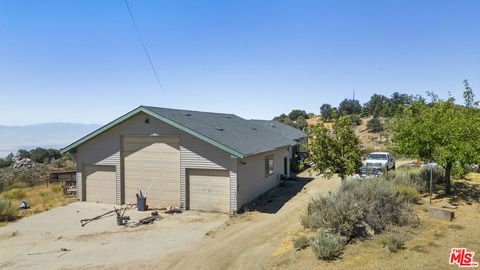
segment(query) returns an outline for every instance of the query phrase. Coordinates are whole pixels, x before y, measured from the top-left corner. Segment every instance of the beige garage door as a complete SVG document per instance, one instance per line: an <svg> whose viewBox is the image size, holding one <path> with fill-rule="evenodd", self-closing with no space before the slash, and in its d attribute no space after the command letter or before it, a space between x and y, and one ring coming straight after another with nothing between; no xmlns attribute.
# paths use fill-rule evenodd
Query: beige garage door
<svg viewBox="0 0 480 270"><path fill-rule="evenodd" d="M83 176L85 180L86 189L86 200L88 201L106 203L110 203L114 204L116 200L116 177L115 166L89 165L84 166Z"/></svg>
<svg viewBox="0 0 480 270"><path fill-rule="evenodd" d="M189 169L188 175L189 177L189 210L195 210L214 211L223 212L229 212L230 196L230 191L229 172L221 170L209 170Z"/></svg>
<svg viewBox="0 0 480 270"><path fill-rule="evenodd" d="M136 198L135 194L141 190L147 197L147 204L151 207L162 207L170 205L178 206L180 203L180 157L179 136L125 136L123 139L123 153L125 184L125 203L136 203Z"/></svg>

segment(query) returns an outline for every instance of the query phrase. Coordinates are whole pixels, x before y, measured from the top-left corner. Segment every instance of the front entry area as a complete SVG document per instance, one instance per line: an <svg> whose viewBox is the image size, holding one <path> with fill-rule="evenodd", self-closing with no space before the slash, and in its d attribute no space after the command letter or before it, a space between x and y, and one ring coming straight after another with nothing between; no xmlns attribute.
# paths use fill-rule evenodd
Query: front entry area
<svg viewBox="0 0 480 270"><path fill-rule="evenodd" d="M122 156L124 172L124 193L125 203L136 203L136 195L140 189L147 198L147 204L152 208L165 207L171 205L176 206L180 206L180 137L175 136L122 136Z"/></svg>
<svg viewBox="0 0 480 270"><path fill-rule="evenodd" d="M190 210L217 211L215 212L229 212L230 198L230 187L229 172L225 170L188 169L188 202Z"/></svg>

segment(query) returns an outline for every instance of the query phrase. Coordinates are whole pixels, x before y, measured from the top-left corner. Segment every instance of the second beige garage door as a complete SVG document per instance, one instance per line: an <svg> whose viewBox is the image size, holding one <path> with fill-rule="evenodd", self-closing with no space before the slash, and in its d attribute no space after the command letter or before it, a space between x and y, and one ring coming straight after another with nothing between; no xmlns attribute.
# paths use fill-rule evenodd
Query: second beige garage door
<svg viewBox="0 0 480 270"><path fill-rule="evenodd" d="M136 194L141 190L146 195L148 207L163 207L171 205L178 206L180 203L180 159L179 136L123 136L123 154L125 185L125 203L136 203Z"/></svg>
<svg viewBox="0 0 480 270"><path fill-rule="evenodd" d="M85 180L86 190L85 188L86 196L86 201L105 203L110 203L114 204L116 196L116 173L115 166L90 165L84 166L83 175Z"/></svg>
<svg viewBox="0 0 480 270"><path fill-rule="evenodd" d="M189 169L188 173L189 183L189 209L192 210L214 211L221 212L229 212L230 196L230 187L229 172L222 170L213 170Z"/></svg>

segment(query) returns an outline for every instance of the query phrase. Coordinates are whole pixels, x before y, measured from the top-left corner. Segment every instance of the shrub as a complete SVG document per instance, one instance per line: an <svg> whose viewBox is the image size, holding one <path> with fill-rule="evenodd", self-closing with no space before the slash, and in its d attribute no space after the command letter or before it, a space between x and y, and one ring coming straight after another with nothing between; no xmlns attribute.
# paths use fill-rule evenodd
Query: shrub
<svg viewBox="0 0 480 270"><path fill-rule="evenodd" d="M310 245L310 240L307 236L303 235L302 235L295 237L293 240L293 245L297 251L298 250L304 249Z"/></svg>
<svg viewBox="0 0 480 270"><path fill-rule="evenodd" d="M362 120L361 119L357 114L353 114L352 116L351 114L352 123L353 121L354 125L358 126L362 124Z"/></svg>
<svg viewBox="0 0 480 270"><path fill-rule="evenodd" d="M309 203L306 212L300 216L300 222L306 228L327 230L331 232L345 237L349 240L356 237L364 237L373 233L379 233L385 230L388 225L404 225L406 220L405 215L405 211L410 209L411 204L420 197L415 187L408 184L411 180L407 177L397 180L394 178L390 180L382 178L349 181L342 184L338 192L331 195L324 195L312 198Z"/></svg>
<svg viewBox="0 0 480 270"><path fill-rule="evenodd" d="M11 201L5 198L0 196L0 221L4 221L13 220L17 218L18 217L18 213L16 208L13 206Z"/></svg>
<svg viewBox="0 0 480 270"><path fill-rule="evenodd" d="M20 200L24 198L25 196L26 195L24 190L20 188L16 188L14 189L13 189L4 193L3 197L8 200Z"/></svg>
<svg viewBox="0 0 480 270"><path fill-rule="evenodd" d="M367 127L369 131L374 132L380 132L384 130L384 129L383 125L379 118L376 117L371 119L367 122Z"/></svg>
<svg viewBox="0 0 480 270"><path fill-rule="evenodd" d="M384 245L387 246L390 252L394 253L401 249L405 246L405 242L407 239L406 235L398 233L391 233L393 234L388 234L384 239Z"/></svg>
<svg viewBox="0 0 480 270"><path fill-rule="evenodd" d="M53 191L51 192L58 193L62 191L62 187L59 185L54 185L56 186L52 186L51 190Z"/></svg>
<svg viewBox="0 0 480 270"><path fill-rule="evenodd" d="M311 244L312 249L315 255L318 259L329 260L333 260L340 257L346 240L342 236L324 231L319 231L317 235L313 240Z"/></svg>
<svg viewBox="0 0 480 270"><path fill-rule="evenodd" d="M397 197L403 202L412 203L416 203L420 202L421 198L421 196L417 189L411 186L404 185L400 185L396 187Z"/></svg>

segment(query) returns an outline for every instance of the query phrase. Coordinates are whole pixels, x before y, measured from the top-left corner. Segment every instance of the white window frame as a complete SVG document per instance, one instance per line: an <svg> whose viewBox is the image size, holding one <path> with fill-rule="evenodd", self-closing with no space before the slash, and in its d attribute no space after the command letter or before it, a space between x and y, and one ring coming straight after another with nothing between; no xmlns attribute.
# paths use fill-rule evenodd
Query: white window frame
<svg viewBox="0 0 480 270"><path fill-rule="evenodd" d="M270 156L266 156L264 160L264 169L265 177L268 177L274 174L274 156L272 155L268 155Z"/></svg>

